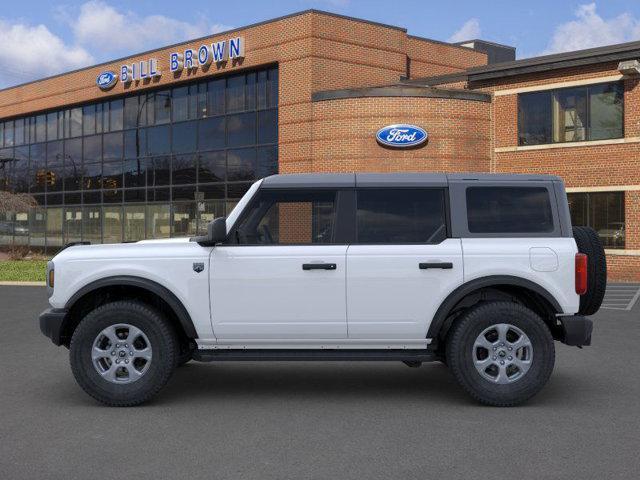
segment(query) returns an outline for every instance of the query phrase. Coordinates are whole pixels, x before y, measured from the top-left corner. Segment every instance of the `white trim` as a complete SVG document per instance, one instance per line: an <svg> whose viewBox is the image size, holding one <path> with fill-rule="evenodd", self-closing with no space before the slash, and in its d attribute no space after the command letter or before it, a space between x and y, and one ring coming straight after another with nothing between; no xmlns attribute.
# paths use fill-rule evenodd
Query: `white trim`
<svg viewBox="0 0 640 480"><path fill-rule="evenodd" d="M495 96L502 96L530 92L544 91L553 89L587 85L609 82L619 81L623 79L625 75L619 74L602 77L599 77L579 80L562 82L558 82L542 85L537 85L496 91L492 94Z"/></svg>
<svg viewBox="0 0 640 480"><path fill-rule="evenodd" d="M555 149L562 148L590 147L610 145L623 144L640 143L640 137L626 137L617 139L587 141L575 142L557 143L537 145L498 147L494 149L494 153L515 152L537 150Z"/></svg>
<svg viewBox="0 0 640 480"><path fill-rule="evenodd" d="M605 249L605 253L608 255L617 256L636 256L640 257L640 250L636 250L616 249Z"/></svg>
<svg viewBox="0 0 640 480"><path fill-rule="evenodd" d="M631 191L640 191L640 185L613 185L611 186L601 186L579 187L567 187L566 189L567 193L578 193L601 192Z"/></svg>

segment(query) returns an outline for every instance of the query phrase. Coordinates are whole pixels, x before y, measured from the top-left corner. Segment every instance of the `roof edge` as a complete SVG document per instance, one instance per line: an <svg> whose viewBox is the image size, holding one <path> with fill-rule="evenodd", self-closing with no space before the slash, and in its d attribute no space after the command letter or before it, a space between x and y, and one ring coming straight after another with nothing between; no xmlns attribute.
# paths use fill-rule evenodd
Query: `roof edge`
<svg viewBox="0 0 640 480"><path fill-rule="evenodd" d="M509 76L563 68L593 63L602 63L640 55L640 41L624 43L541 56L484 66L472 67L465 72L469 75L469 80L481 80L499 77Z"/></svg>
<svg viewBox="0 0 640 480"><path fill-rule="evenodd" d="M456 43L452 43L444 41L416 35L407 34L407 37L413 39L437 44L466 50L467 51L475 51L478 53L485 53L483 52L479 52L473 48L461 45Z"/></svg>
<svg viewBox="0 0 640 480"><path fill-rule="evenodd" d="M486 40L479 38L473 38L471 39L459 42L455 42L454 45L464 46L464 44L476 42L480 42L491 45L503 48L507 48L509 49L516 50L516 47L509 45L491 41ZM473 48L471 47L464 47L467 48Z"/></svg>
<svg viewBox="0 0 640 480"><path fill-rule="evenodd" d="M441 89L424 86L420 86L401 84L388 86L378 87L370 87L321 91L312 93L312 102L317 102L357 98L380 97L407 97L438 98L453 99L484 102L488 103L491 102L491 95L486 93L452 89Z"/></svg>

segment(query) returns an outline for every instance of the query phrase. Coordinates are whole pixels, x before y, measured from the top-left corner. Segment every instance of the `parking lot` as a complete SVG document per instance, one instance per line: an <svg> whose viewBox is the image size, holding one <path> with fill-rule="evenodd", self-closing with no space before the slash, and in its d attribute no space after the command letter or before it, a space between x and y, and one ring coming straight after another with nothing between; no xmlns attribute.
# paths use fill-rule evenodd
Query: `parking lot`
<svg viewBox="0 0 640 480"><path fill-rule="evenodd" d="M640 338L640 302L631 303L639 288L614 288L607 296L607 307L595 317L593 346L581 350L557 344L557 366L549 383L539 395L522 407L507 409L483 407L472 402L455 383L443 365L433 363L414 370L395 363L246 363L190 364L177 370L166 389L152 403L136 408L120 409L103 407L82 392L70 374L67 349L57 348L38 331L37 316L47 305L44 287L0 287L0 471L0 478L13 479L59 478L72 479L100 478L317 479L532 478L635 479L640 466L640 362L637 355Z"/></svg>

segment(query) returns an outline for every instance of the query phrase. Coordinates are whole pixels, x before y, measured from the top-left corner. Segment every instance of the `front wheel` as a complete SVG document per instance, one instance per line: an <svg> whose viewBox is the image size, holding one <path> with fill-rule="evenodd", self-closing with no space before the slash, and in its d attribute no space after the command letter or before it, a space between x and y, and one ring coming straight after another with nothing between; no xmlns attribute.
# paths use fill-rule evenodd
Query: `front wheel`
<svg viewBox="0 0 640 480"><path fill-rule="evenodd" d="M70 360L72 371L78 383L86 393L101 402L110 406L132 406L145 402L157 393L167 382L175 368L178 347L176 336L171 326L161 314L149 306L135 301L119 301L100 306L88 314L80 323L73 334L70 347Z"/></svg>
<svg viewBox="0 0 640 480"><path fill-rule="evenodd" d="M461 316L452 327L447 339L446 354L447 365L461 386L474 398L481 403L493 406L513 406L524 402L540 391L548 380L553 370L555 359L554 343L549 329L538 315L522 305L511 302L491 302L473 308Z"/></svg>

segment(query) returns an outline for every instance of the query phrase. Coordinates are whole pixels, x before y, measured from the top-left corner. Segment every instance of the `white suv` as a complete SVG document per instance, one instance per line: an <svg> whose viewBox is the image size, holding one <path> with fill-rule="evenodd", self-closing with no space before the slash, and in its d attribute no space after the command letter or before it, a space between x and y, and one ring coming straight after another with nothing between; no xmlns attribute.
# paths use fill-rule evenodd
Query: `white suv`
<svg viewBox="0 0 640 480"><path fill-rule="evenodd" d="M510 406L527 400L543 387L554 368L554 339L569 345L590 345L592 322L585 317L598 311L605 291L606 267L603 248L593 229L572 228L563 182L555 176L417 174L333 174L277 175L255 182L229 216L212 221L205 237L143 241L128 244L68 246L49 263L47 278L51 308L40 315L40 329L57 345L69 346L72 371L79 384L89 395L109 405L124 406L143 403L163 387L176 367L188 361L245 360L340 360L401 361L413 368L434 360L444 361L465 390L483 404Z"/></svg>

